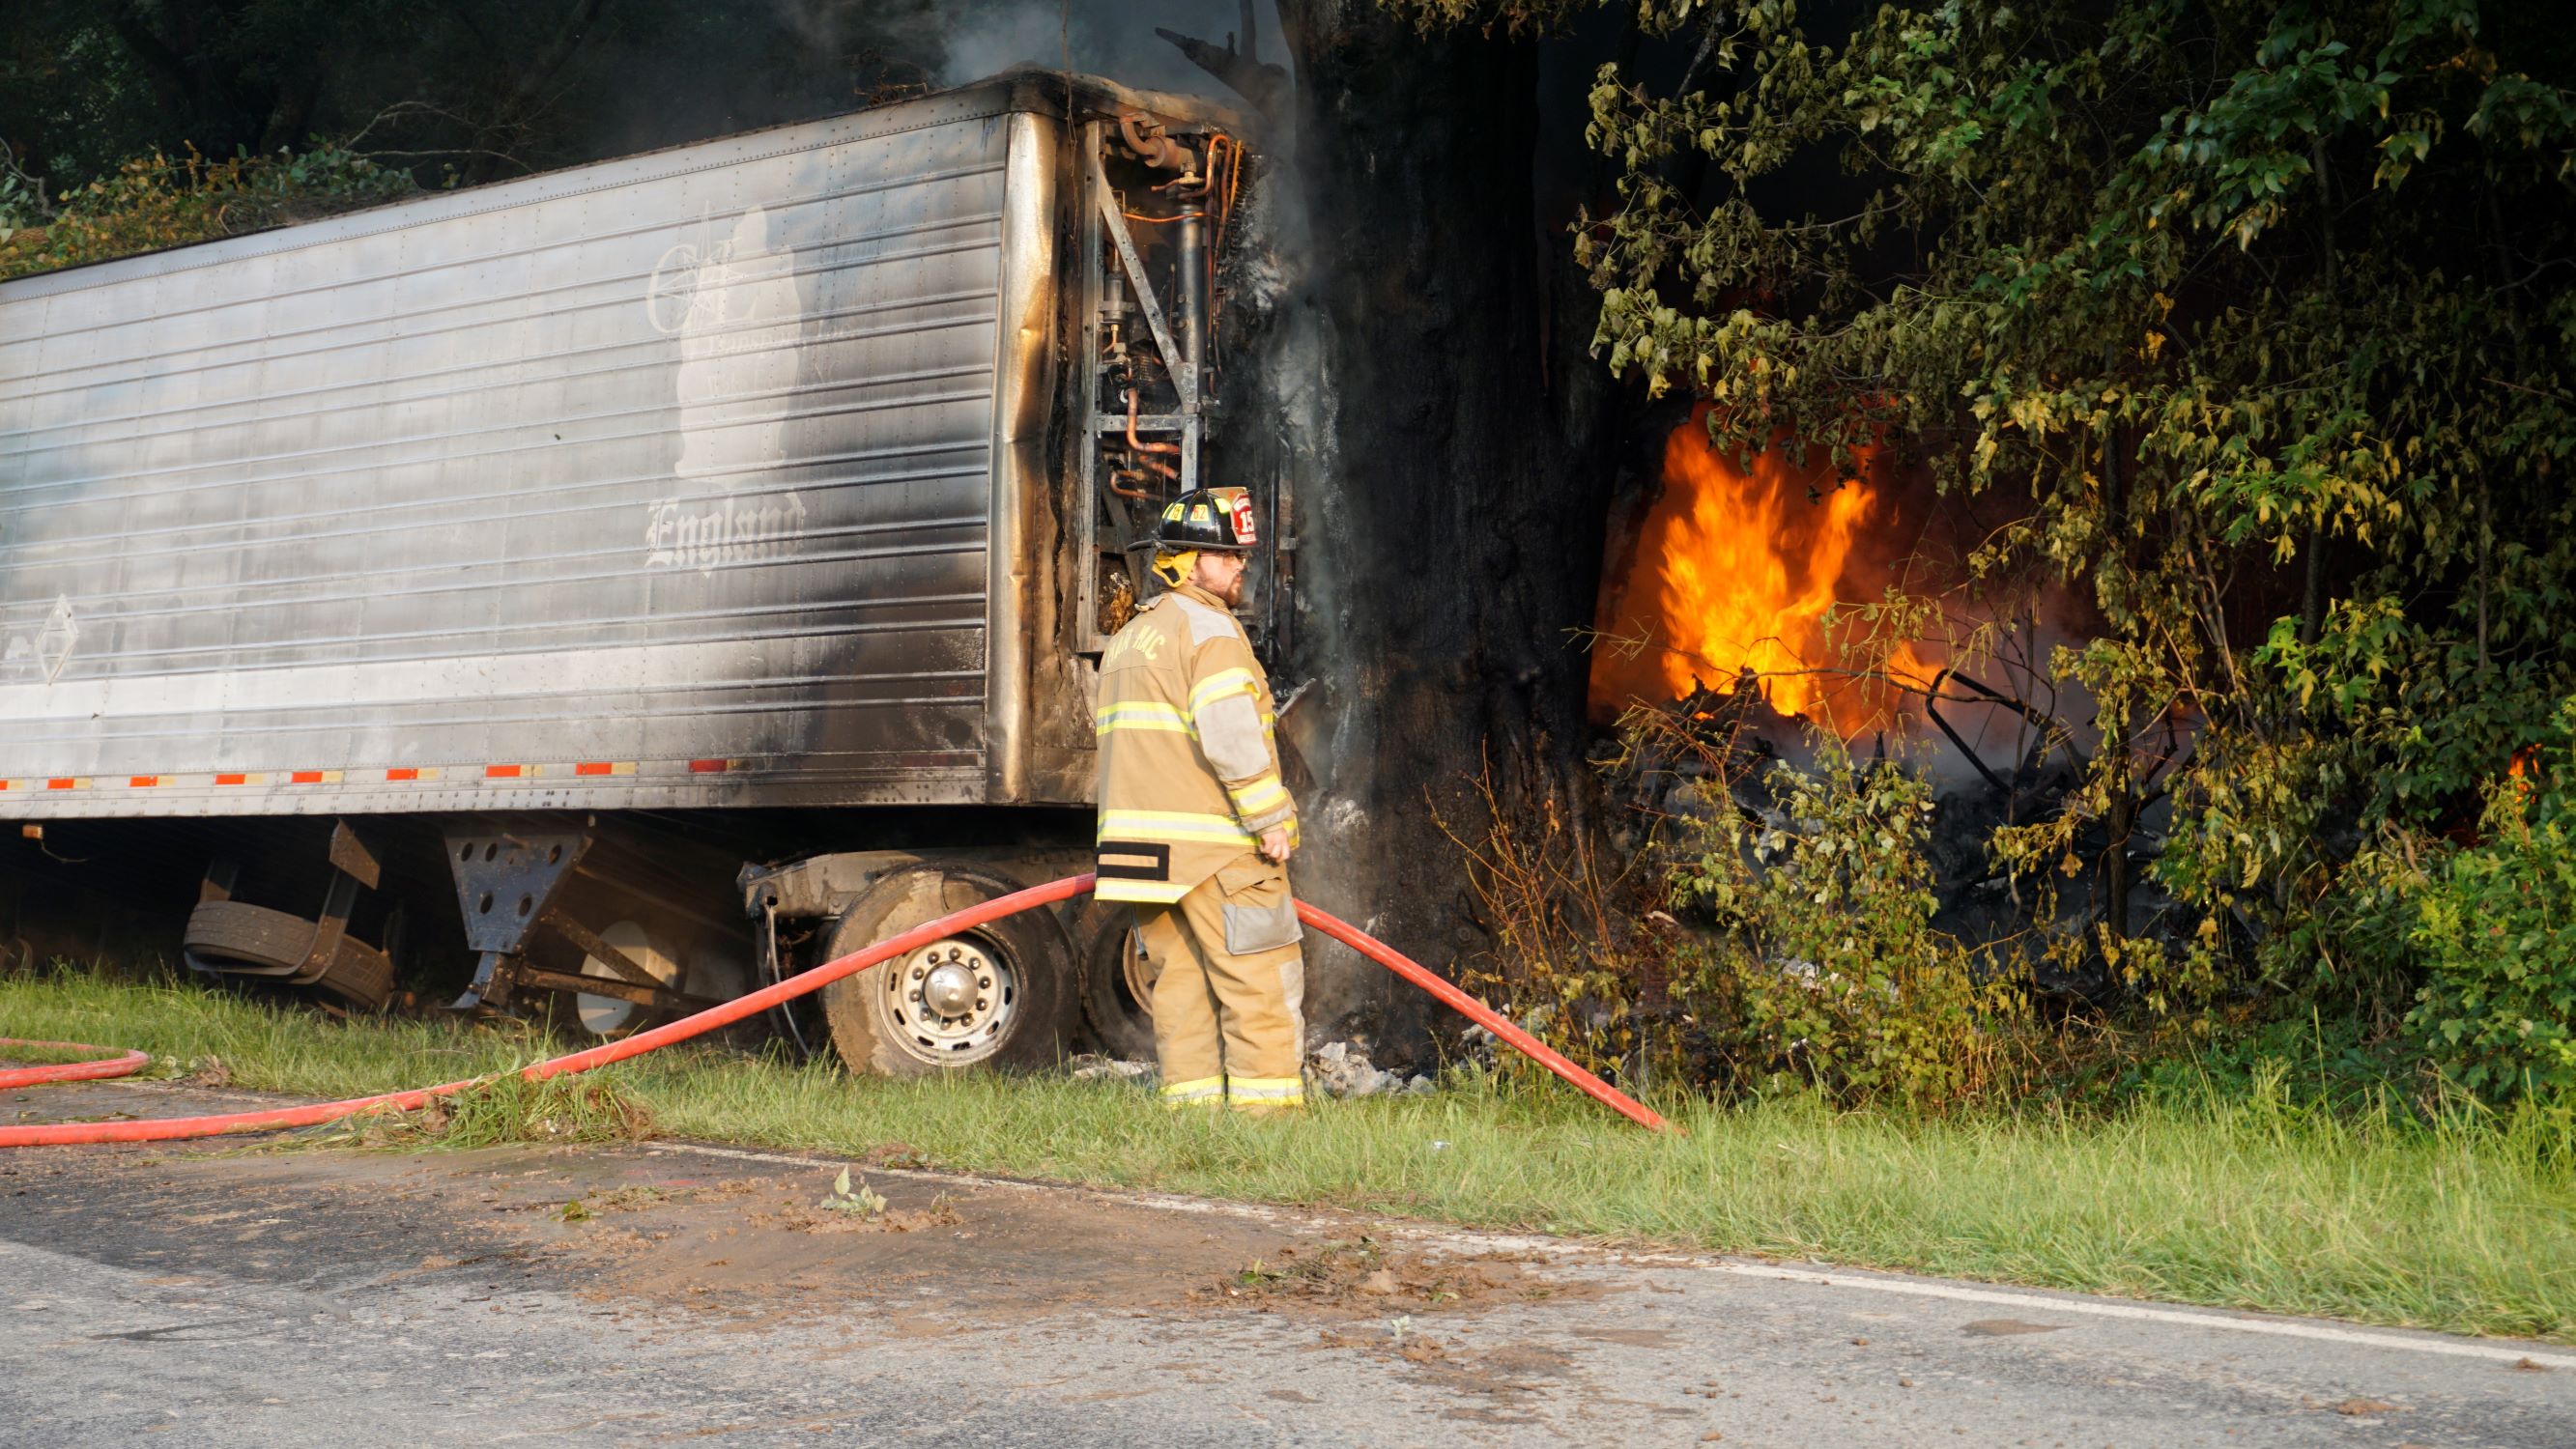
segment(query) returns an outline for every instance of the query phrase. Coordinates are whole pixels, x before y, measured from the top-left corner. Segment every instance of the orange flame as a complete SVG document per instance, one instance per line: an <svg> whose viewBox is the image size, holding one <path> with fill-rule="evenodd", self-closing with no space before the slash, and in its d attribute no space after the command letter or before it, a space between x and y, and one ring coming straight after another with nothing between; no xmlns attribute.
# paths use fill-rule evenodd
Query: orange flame
<svg viewBox="0 0 2576 1449"><path fill-rule="evenodd" d="M1831 606L1866 593L1851 580L1856 544L1882 510L1874 457L1865 457L1860 476L1839 479L1821 454L1799 469L1777 447L1755 456L1748 471L1712 447L1702 409L1673 431L1665 447L1662 491L1640 525L1628 574L1607 581L1590 688L1595 709L1608 716L1633 699L1668 700L1686 697L1698 686L1731 692L1743 670L1752 669L1773 708L1852 733L1886 721L1888 690L1854 687L1847 675L1807 672L1840 667L1824 623ZM1890 664L1900 672L1913 666L1911 651L1902 649ZM1644 648L1622 647L1643 634Z"/></svg>

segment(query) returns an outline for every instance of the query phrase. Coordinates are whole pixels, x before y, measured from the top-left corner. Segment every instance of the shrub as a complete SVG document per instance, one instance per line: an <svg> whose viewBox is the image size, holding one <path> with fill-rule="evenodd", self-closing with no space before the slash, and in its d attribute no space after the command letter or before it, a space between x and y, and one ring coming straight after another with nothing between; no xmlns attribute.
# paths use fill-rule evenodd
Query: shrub
<svg viewBox="0 0 2576 1449"><path fill-rule="evenodd" d="M1838 739L1819 731L1812 769L1775 765L1767 780L1778 810L1754 816L1729 797L1683 841L1671 880L1677 903L1713 916L1697 971L1682 981L1680 993L1713 1028L1711 1075L1741 1087L1804 1085L1843 1101L1886 1097L1921 1105L1944 1104L1985 1087L1993 1075L1989 1020L2016 1001L2010 987L1977 981L1969 951L1930 924L1937 906L1925 842L1933 795L1926 780L1892 763L1858 765Z"/></svg>
<svg viewBox="0 0 2576 1449"><path fill-rule="evenodd" d="M0 194L0 280L234 235L397 199L415 189L408 172L383 167L345 148L324 144L305 152L210 160L192 150L178 159L157 152L125 162L112 174L71 192L41 210L39 192Z"/></svg>
<svg viewBox="0 0 2576 1449"><path fill-rule="evenodd" d="M2478 842L2455 852L2423 873L2410 890L2412 942L2425 975L2407 1025L2431 1061L2448 1077L2489 1099L2576 1094L2576 856L2570 856L2570 784L2576 782L2576 698L2558 710L2558 737L2517 757L2514 771L2488 789Z"/></svg>

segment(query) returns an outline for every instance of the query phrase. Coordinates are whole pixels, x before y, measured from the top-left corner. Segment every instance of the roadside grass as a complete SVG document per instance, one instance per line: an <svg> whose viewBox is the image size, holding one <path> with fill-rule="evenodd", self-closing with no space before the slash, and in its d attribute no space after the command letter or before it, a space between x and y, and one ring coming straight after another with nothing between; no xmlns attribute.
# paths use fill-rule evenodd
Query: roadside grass
<svg viewBox="0 0 2576 1449"><path fill-rule="evenodd" d="M2174 1093L2106 1116L2021 1110L1935 1118L1833 1113L1806 1101L1663 1104L1686 1136L1646 1135L1547 1080L1466 1072L1436 1095L1319 1103L1305 1118L1263 1121L1168 1113L1135 1084L1046 1076L901 1083L847 1078L836 1069L684 1045L600 1074L668 1135L1082 1183L1408 1215L1463 1225L1719 1250L2364 1322L2576 1341L2576 1121L2566 1109L2533 1107L2500 1119L2465 1108L2430 1122L2393 1109L2333 1112L2293 1102L2274 1075L2229 1092ZM508 1069L548 1053L543 1037L433 1022L327 1019L189 985L134 985L67 973L0 980L0 1034L145 1048L166 1076L215 1057L233 1086L309 1095L350 1095ZM494 1111L563 1110L553 1097L504 1090ZM466 1140L510 1135L505 1123Z"/></svg>

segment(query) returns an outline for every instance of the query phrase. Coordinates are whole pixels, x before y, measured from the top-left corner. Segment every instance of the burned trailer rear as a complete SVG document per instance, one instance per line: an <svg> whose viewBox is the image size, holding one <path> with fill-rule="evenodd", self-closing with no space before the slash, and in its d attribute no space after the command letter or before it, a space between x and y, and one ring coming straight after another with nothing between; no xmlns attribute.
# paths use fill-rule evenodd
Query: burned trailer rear
<svg viewBox="0 0 2576 1449"><path fill-rule="evenodd" d="M1024 71L917 100L0 285L0 817L97 840L183 825L209 858L185 945L198 970L311 984L362 1006L385 1000L405 935L365 906L395 859L443 870L481 1001L507 1007L553 992L606 1034L730 994L857 930L891 930L1082 862L1092 793L1092 660L1143 584L1129 550L1166 497L1195 484L1213 436L1211 291L1221 230L1242 187L1244 123L1221 107ZM851 1062L894 1073L1053 1056L1107 927L1073 909L948 942L831 1001L832 1035Z"/></svg>

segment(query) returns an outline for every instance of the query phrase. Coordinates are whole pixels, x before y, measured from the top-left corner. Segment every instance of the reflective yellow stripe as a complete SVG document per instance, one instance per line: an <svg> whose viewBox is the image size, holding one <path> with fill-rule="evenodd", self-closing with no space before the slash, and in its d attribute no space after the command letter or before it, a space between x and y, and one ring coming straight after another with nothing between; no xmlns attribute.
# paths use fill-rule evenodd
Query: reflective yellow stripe
<svg viewBox="0 0 2576 1449"><path fill-rule="evenodd" d="M1300 1077L1266 1078L1231 1076L1226 1079L1228 1093L1235 1101L1269 1103L1303 1101L1303 1083Z"/></svg>
<svg viewBox="0 0 2576 1449"><path fill-rule="evenodd" d="M1215 701L1237 693L1258 694L1258 683L1250 670L1238 667L1218 672L1200 683L1192 690L1189 700L1190 713L1194 716Z"/></svg>
<svg viewBox="0 0 2576 1449"><path fill-rule="evenodd" d="M1174 706L1151 702L1127 702L1109 706L1101 710L1096 717L1096 734L1104 736L1120 729L1195 734L1190 721Z"/></svg>
<svg viewBox="0 0 2576 1449"><path fill-rule="evenodd" d="M1236 844L1249 848L1254 842L1233 817L1199 813L1132 810L1102 810L1097 839L1161 841L1180 839Z"/></svg>
<svg viewBox="0 0 2576 1449"><path fill-rule="evenodd" d="M1257 817L1288 803L1289 797L1277 775L1270 772L1245 783L1228 787L1229 793L1239 814L1246 818Z"/></svg>
<svg viewBox="0 0 2576 1449"><path fill-rule="evenodd" d="M1210 1077L1165 1084L1160 1091L1165 1101L1175 1103L1214 1102L1222 1095L1225 1079L1221 1077Z"/></svg>

